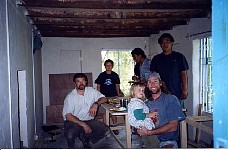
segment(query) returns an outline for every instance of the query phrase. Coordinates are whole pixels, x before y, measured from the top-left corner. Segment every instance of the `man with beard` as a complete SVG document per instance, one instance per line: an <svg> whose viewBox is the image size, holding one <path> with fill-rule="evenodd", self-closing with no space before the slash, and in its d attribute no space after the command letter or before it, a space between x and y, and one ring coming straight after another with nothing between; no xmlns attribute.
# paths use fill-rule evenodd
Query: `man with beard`
<svg viewBox="0 0 228 150"><path fill-rule="evenodd" d="M162 85L161 81L160 76L159 74L154 72L149 75L147 81L147 85L153 97L147 100L146 103L149 108L150 112L158 112L158 117L155 119L153 121L155 125L155 129L151 130L147 130L145 127L141 127L137 130L138 134L142 136L146 136L157 135L158 140L160 145L160 148L178 148L179 130L179 122L183 121L185 119L185 115L182 111L179 101L176 96L170 94L166 94L161 91L161 87Z"/></svg>
<svg viewBox="0 0 228 150"><path fill-rule="evenodd" d="M87 87L88 79L86 75L82 73L78 73L74 75L73 80L75 87L66 97L64 101L64 105L62 115L63 113L64 125L64 134L66 138L67 142L69 148L74 148L75 142L75 140L77 137L82 141L84 148L91 148L91 143L89 142L95 143L102 139L103 138L110 133L110 130L108 126L103 123L99 121L94 119L95 116L97 112L99 106L103 103L107 101L107 100L103 94L96 90L92 87Z"/></svg>

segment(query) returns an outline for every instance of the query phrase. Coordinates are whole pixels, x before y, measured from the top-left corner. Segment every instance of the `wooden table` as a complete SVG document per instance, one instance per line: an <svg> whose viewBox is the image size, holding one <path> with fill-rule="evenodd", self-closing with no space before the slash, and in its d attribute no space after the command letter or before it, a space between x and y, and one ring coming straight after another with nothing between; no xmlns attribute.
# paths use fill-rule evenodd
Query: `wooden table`
<svg viewBox="0 0 228 150"><path fill-rule="evenodd" d="M188 124L199 129L208 133L212 135L213 135L213 129L209 127L202 124L202 122L210 121L214 121L213 120L212 116L187 116L185 120L181 122L181 148L187 148L187 124Z"/></svg>
<svg viewBox="0 0 228 150"><path fill-rule="evenodd" d="M117 141L123 149L124 148L131 148L131 130L130 125L128 121L128 115L127 111L120 111L122 112L116 111L112 111L109 109L113 108L113 105L105 103L100 105L105 109L105 122L109 127L110 119L110 114L114 116L124 116L125 118L124 117L125 122L124 126L122 126L110 127L111 131L116 130L125 129L126 131L126 146L123 145L116 135L112 132L112 134Z"/></svg>

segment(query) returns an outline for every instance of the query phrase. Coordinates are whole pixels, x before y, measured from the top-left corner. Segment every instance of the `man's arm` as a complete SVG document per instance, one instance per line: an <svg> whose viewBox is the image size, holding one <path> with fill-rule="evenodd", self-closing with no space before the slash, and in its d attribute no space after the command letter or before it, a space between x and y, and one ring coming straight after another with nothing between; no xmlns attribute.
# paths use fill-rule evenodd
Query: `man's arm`
<svg viewBox="0 0 228 150"><path fill-rule="evenodd" d="M70 113L67 113L66 116L66 120L73 122L81 126L82 126L85 131L85 133L91 133L92 131L92 129L84 122L80 120L75 116Z"/></svg>
<svg viewBox="0 0 228 150"><path fill-rule="evenodd" d="M120 95L120 84L116 84L117 97L118 96Z"/></svg>
<svg viewBox="0 0 228 150"><path fill-rule="evenodd" d="M182 99L186 99L188 95L188 80L187 71L186 70L181 72L182 87L182 93L181 97Z"/></svg>
<svg viewBox="0 0 228 150"><path fill-rule="evenodd" d="M141 127L143 128L137 130L137 131L139 134L140 135L157 135L166 133L176 131L178 128L178 120L174 120L165 125L156 129L151 130L147 130L145 127Z"/></svg>
<svg viewBox="0 0 228 150"><path fill-rule="evenodd" d="M97 84L97 89L100 93L100 84Z"/></svg>
<svg viewBox="0 0 228 150"><path fill-rule="evenodd" d="M98 99L97 103L100 104L107 102L107 98L106 97L102 97Z"/></svg>
<svg viewBox="0 0 228 150"><path fill-rule="evenodd" d="M90 116L94 117L96 114L99 106L103 103L107 102L107 101L106 97L102 97L97 100L99 101L94 102L92 106L90 107L89 112Z"/></svg>

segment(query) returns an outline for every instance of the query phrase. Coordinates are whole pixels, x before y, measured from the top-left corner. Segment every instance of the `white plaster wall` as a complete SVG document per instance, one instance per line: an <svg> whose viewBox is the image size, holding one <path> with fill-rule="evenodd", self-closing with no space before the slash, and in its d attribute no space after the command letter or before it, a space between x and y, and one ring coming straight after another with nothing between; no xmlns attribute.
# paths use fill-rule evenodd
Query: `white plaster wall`
<svg viewBox="0 0 228 150"><path fill-rule="evenodd" d="M18 120L19 112L18 93L18 89L17 70L25 70L27 79L26 85L27 93L26 97L27 99L26 105L27 109L28 131L28 144L29 148L32 148L34 143L33 137L35 133L34 105L33 71L32 36L31 27L27 20L21 7L17 6L15 0L4 0L0 2L0 34L1 32L0 45L1 52L0 59L0 79L1 83L0 86L1 90L0 95L0 100L1 104L0 109L0 117L1 121L0 130L0 148L20 148L19 129L19 118ZM36 66L41 66L41 61L39 57L35 57L35 62ZM37 73L36 77L41 79L41 68L39 74L37 70L36 73ZM37 84L37 88L41 89L41 85ZM42 119L42 114L36 116L37 118L41 117ZM12 135L12 144L11 141L11 133ZM7 50L9 54L8 58ZM42 100L42 97L39 98Z"/></svg>
<svg viewBox="0 0 228 150"><path fill-rule="evenodd" d="M133 49L137 47L144 49L148 42L148 38L103 38L105 39L99 38L53 38L50 37L46 38L42 38L43 46L41 51L42 55L42 74L43 94L43 98L44 124L46 121L46 106L49 106L49 74L62 73L60 69L60 50L81 50L83 59L82 62L82 72L92 72L93 76L93 82L102 70L101 67L101 51L104 47L104 49ZM147 48L144 53L148 54ZM69 66L64 66L67 67Z"/></svg>
<svg viewBox="0 0 228 150"><path fill-rule="evenodd" d="M8 74L8 69L7 46L7 40L6 33L7 35L6 28L6 9L5 4L6 6L6 2L5 0L1 0L0 3L0 31L1 35L0 42L0 85L0 130L0 148L11 148L10 129L10 123L9 116L10 118L9 109L9 104L10 106L9 97L9 88L8 83L9 79Z"/></svg>

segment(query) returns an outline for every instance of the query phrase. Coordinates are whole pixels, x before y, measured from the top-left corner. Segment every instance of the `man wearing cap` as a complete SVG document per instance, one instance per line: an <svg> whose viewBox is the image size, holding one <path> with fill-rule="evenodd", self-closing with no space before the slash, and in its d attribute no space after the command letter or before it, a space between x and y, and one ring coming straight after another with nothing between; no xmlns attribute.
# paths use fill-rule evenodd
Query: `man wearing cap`
<svg viewBox="0 0 228 150"><path fill-rule="evenodd" d="M181 104L182 108L184 108L184 102L183 100L187 98L188 94L188 84L187 79L188 81L187 71L189 68L188 63L184 55L178 52L172 51L172 47L174 43L174 39L172 35L168 33L164 33L159 37L158 42L163 52L153 57L150 67L150 71L159 73L161 77L162 81L164 81L170 92L178 98Z"/></svg>
<svg viewBox="0 0 228 150"><path fill-rule="evenodd" d="M154 112L157 111L158 113L158 117L154 120L153 120L155 125L155 129L151 130L148 130L144 127L142 127L137 130L138 134L142 136L146 136L157 135L158 140L160 145L160 148L178 148L179 130L179 122L183 121L185 119L185 115L182 111L179 101L176 96L170 94L166 94L161 91L161 87L162 85L161 81L160 76L159 74L154 72L149 75L147 81L147 85L152 94L152 97L147 100L146 103L149 108L150 112Z"/></svg>

